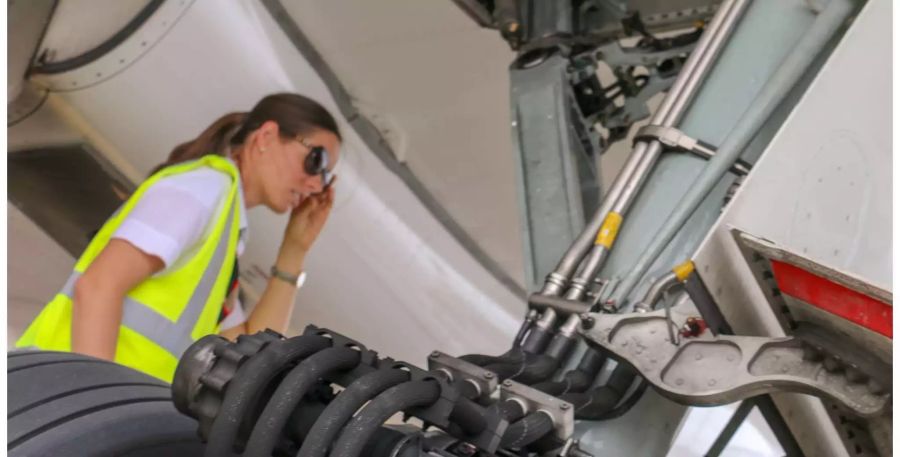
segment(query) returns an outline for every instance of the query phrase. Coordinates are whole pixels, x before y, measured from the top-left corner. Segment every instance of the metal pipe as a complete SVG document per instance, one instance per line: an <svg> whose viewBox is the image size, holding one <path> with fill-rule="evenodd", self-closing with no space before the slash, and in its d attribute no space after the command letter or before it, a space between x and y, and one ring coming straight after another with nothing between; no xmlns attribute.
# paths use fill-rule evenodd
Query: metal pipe
<svg viewBox="0 0 900 457"><path fill-rule="evenodd" d="M678 277L674 272L670 272L654 282L650 287L642 300L636 304L633 309L637 312L648 312L653 310L655 303L659 300L663 293L676 284L680 282Z"/></svg>
<svg viewBox="0 0 900 457"><path fill-rule="evenodd" d="M641 277L651 265L710 191L735 162L745 147L781 101L802 76L809 66L822 50L853 9L853 0L832 0L815 21L810 29L766 83L760 94L748 108L705 167L693 186L689 189L651 241L637 262L617 289L612 301L618 305L628 296Z"/></svg>
<svg viewBox="0 0 900 457"><path fill-rule="evenodd" d="M710 38L708 51L698 57L697 66L702 69L691 73L685 76L685 86L689 89L673 93L673 107L670 111L666 112L660 125L670 127L676 124L681 118L689 103L696 93L709 70L723 48L726 40L735 27L741 15L748 4L749 0L735 0L728 11L722 16L723 25ZM637 163L634 175L624 186L621 194L612 205L611 211L622 214L627 211L655 164L662 150L662 145L657 141L650 141L645 153L635 159Z"/></svg>
<svg viewBox="0 0 900 457"><path fill-rule="evenodd" d="M582 302L568 300L561 297L556 297L537 294L533 294L529 296L528 302L531 307L538 309L542 309L546 311L554 310L563 314L578 314L585 313L590 311L590 306Z"/></svg>
<svg viewBox="0 0 900 457"><path fill-rule="evenodd" d="M712 65L748 3L748 0L734 0L722 5L711 22L709 28L701 38L669 92L651 120L651 124L671 127L680 119ZM561 274L563 266L568 267L568 258L580 253L579 260L611 211L621 215L627 211L663 150L660 141L646 141L638 141L622 170L617 176L601 207L590 224L567 252L556 272ZM566 298L574 300L581 299L590 283L599 272L610 250L610 246L596 242L572 283ZM586 245L582 251L580 242Z"/></svg>
<svg viewBox="0 0 900 457"><path fill-rule="evenodd" d="M590 283L600 270L608 254L610 247L599 243L596 238L611 210L621 215L630 205L662 151L659 141L637 142L634 149L606 195L600 207L592 219L564 255L554 272L549 275L540 293L549 296L558 296L563 292L576 267L582 266L572 283L566 299L581 301ZM655 125L672 126L679 120L722 47L749 0L730 0L723 4L715 14L707 30L700 39L651 121ZM555 323L558 314L548 307L534 326L548 332ZM567 329L577 327L581 321L577 315L571 315L564 325ZM593 242L593 248L585 262L581 262Z"/></svg>

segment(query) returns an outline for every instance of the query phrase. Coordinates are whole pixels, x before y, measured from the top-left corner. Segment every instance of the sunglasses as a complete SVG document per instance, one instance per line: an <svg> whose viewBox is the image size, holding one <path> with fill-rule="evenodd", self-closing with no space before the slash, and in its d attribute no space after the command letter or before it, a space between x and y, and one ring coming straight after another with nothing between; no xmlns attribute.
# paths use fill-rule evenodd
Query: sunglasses
<svg viewBox="0 0 900 457"><path fill-rule="evenodd" d="M329 157L327 151L324 147L312 145L304 138L298 137L296 140L309 150L308 154L304 160L304 170L308 175L313 176L320 175L323 185L323 190L328 188L333 181L334 177L333 173L328 169L329 163Z"/></svg>

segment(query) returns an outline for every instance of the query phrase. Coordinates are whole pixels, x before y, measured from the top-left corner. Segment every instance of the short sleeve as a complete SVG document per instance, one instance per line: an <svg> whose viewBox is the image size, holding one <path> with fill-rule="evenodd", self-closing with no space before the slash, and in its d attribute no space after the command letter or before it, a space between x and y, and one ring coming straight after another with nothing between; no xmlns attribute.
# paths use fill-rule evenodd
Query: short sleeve
<svg viewBox="0 0 900 457"><path fill-rule="evenodd" d="M215 171L209 170L211 174L190 172L162 179L146 190L144 194L113 235L113 238L126 240L145 253L159 257L167 268L176 263L180 256L200 242L208 228L228 189L228 178Z"/></svg>

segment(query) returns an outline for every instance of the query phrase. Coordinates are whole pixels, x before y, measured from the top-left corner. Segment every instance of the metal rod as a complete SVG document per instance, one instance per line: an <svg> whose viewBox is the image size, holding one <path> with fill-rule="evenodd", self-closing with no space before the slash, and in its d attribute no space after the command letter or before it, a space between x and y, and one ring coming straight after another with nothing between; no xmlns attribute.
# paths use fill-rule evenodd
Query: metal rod
<svg viewBox="0 0 900 457"><path fill-rule="evenodd" d="M724 428L705 455L705 457L719 457L736 432L743 423L755 405L749 398L741 402L736 410Z"/></svg>
<svg viewBox="0 0 900 457"><path fill-rule="evenodd" d="M620 307L643 275L710 191L735 162L751 139L825 46L853 9L853 0L832 0L815 21L810 29L766 83L758 97L753 101L698 177L648 245L635 265L625 277L613 296L613 302Z"/></svg>
<svg viewBox="0 0 900 457"><path fill-rule="evenodd" d="M634 149L606 195L600 207L588 224L564 255L554 272L549 275L540 293L547 296L559 296L565 289L567 284L590 248L590 254L574 280L566 299L581 300L594 277L598 274L609 252L607 246L591 244L611 210L621 213L633 201L637 191L642 185L662 150L659 141L637 142ZM672 86L651 120L652 124L672 126L679 120L723 46L726 39L734 28L738 18L748 4L748 0L729 0L722 5L713 17L708 28L698 42ZM535 323L536 327L549 331L556 323L557 313L549 306ZM575 328L580 322L578 315L572 314L564 325L565 328Z"/></svg>
<svg viewBox="0 0 900 457"><path fill-rule="evenodd" d="M761 395L750 399L758 408L760 412L767 422L787 457L803 457L804 454L800 446L774 402L771 395Z"/></svg>
<svg viewBox="0 0 900 457"><path fill-rule="evenodd" d="M712 65L748 3L748 0L732 0L722 5L712 20L708 29L701 38L672 87L651 120L651 124L671 127L680 119ZM569 249L554 273L561 275L573 264L581 259L610 211L622 214L629 208L660 155L663 147L657 140L637 142L633 151L612 185L595 217ZM609 248L596 243L573 281L567 299L580 299L587 287L600 270L608 254Z"/></svg>
<svg viewBox="0 0 900 457"><path fill-rule="evenodd" d="M548 311L554 310L557 312L565 315L572 314L576 315L589 312L591 305L581 302L568 300L561 297L548 296L539 294L531 294L528 300L529 304L532 308L541 309Z"/></svg>
<svg viewBox="0 0 900 457"><path fill-rule="evenodd" d="M642 300L634 305L634 310L638 312L648 312L653 310L655 304L662 296L664 292L679 282L677 275L673 272L670 272L654 282L650 287Z"/></svg>
<svg viewBox="0 0 900 457"><path fill-rule="evenodd" d="M746 0L736 0L731 9L723 19L723 27L717 30L710 40L710 52L703 53L698 59L698 66L703 68L703 72L695 72L686 76L686 86L694 89L673 94L675 108L666 114L664 120L659 124L667 127L675 125L681 118L687 106L692 99L707 73L724 46L725 41L730 35L744 10L750 2ZM657 140L649 143L647 152L640 157L634 177L627 184L623 190L621 196L614 203L612 211L619 213L626 212L635 199L637 193L652 170L662 151L662 145Z"/></svg>
<svg viewBox="0 0 900 457"><path fill-rule="evenodd" d="M541 293L547 295L559 295L567 282L588 250L595 235L601 226L614 201L618 198L645 151L647 146L647 142L638 142L605 196L602 204L575 241L566 252L553 272L548 276ZM700 54L705 53L713 37L721 26L723 19L739 0L732 0L723 4L716 13L708 28L689 57L665 98L651 120L653 124L663 124L670 110L676 107L677 94L685 90L692 91L697 88L686 85L697 68Z"/></svg>

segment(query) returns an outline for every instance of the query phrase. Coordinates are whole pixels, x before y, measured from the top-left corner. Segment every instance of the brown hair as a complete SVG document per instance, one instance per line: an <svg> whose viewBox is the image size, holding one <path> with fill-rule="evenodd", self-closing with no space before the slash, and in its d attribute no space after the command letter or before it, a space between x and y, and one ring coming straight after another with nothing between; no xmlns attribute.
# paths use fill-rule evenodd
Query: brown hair
<svg viewBox="0 0 900 457"><path fill-rule="evenodd" d="M277 123L282 137L288 138L303 134L307 134L316 129L323 129L336 135L340 141L341 136L336 122L332 115L316 101L295 93L277 93L265 97L256 104L250 112L237 112L226 114L214 122L195 139L178 145L169 155L166 161L154 168L152 174L166 167L212 154L224 155L228 147L242 144L248 135L270 120Z"/></svg>

